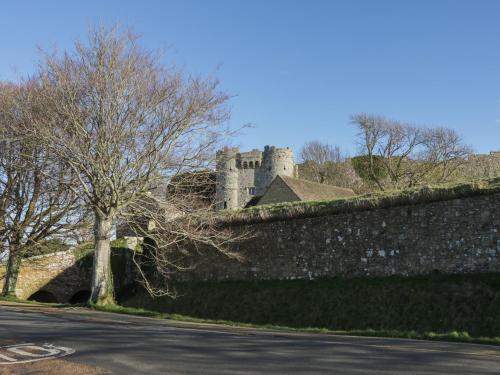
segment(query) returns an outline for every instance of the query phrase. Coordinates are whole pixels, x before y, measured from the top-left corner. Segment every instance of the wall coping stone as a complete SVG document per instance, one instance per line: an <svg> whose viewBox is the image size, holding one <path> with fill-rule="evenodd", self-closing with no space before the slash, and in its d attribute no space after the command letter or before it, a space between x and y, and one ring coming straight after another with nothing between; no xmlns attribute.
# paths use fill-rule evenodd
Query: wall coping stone
<svg viewBox="0 0 500 375"><path fill-rule="evenodd" d="M257 206L246 209L223 211L218 218L222 225L237 226L267 222L289 220L322 216L336 215L346 213L401 206L417 205L434 202L452 200L483 195L500 194L500 177L490 179L484 179L450 185L446 184L430 186L425 186L417 188L384 192L371 193L365 195L326 201L300 202L291 202L269 205Z"/></svg>

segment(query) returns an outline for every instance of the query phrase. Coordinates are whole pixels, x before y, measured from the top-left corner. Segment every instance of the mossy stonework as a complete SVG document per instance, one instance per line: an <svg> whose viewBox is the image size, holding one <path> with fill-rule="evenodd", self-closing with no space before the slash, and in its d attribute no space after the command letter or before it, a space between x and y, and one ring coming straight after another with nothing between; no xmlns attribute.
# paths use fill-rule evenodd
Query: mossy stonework
<svg viewBox="0 0 500 375"><path fill-rule="evenodd" d="M36 293L42 290L52 296L51 302L68 302L75 293L81 290L89 290L89 284L91 273L91 267L86 266L85 259L80 259L73 251L69 250L52 254L47 254L22 260L15 292L16 297L23 299L27 299ZM3 281L2 276L6 268L0 265L0 285Z"/></svg>
<svg viewBox="0 0 500 375"><path fill-rule="evenodd" d="M237 250L246 258L242 263L210 253L198 261L198 266L192 272L178 274L177 279L181 281L202 280L257 280L314 279L342 275L347 277L401 275L422 275L436 271L444 273L500 272L500 194L496 189L477 194L412 204L398 204L382 207L367 207L349 212L325 212L308 217L304 215L238 224L252 233L251 237L237 246Z"/></svg>
<svg viewBox="0 0 500 375"><path fill-rule="evenodd" d="M21 265L15 292L15 296L21 299L37 298L42 292L45 297L44 302L55 302L64 303L72 301L73 297L83 292L90 293L93 259L93 250L91 246L23 259ZM133 282L132 268L131 249L124 247L120 243L112 247L112 262L114 286L117 292ZM4 284L5 264L0 263L0 287Z"/></svg>
<svg viewBox="0 0 500 375"><path fill-rule="evenodd" d="M233 249L245 258L240 262L207 250L201 256L188 260L198 265L192 271L175 273L172 281L271 280L310 280L340 276L354 277L399 275L404 276L431 274L435 271L445 274L500 272L500 178L453 186L426 188L332 201L295 203L256 207L244 210L226 210L221 219L224 224L250 234ZM89 290L92 265L92 247L23 260L15 296L27 298L37 291L50 292L58 302L66 302L79 292ZM112 265L115 290L120 290L135 281L131 256L136 244L127 245L125 240L114 242L115 249L112 253ZM0 288L3 283L2 277L3 271L0 263Z"/></svg>

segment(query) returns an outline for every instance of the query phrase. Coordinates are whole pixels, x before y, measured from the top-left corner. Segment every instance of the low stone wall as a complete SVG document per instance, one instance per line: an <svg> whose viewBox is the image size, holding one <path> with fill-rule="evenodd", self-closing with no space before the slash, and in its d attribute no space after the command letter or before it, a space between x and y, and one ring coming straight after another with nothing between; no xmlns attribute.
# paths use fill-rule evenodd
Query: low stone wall
<svg viewBox="0 0 500 375"><path fill-rule="evenodd" d="M18 298L27 299L37 292L42 291L49 294L58 302L63 303L70 302L73 296L81 292L90 292L93 261L93 252L80 257L75 255L73 250L66 251L27 258L22 261L15 293ZM134 279L132 262L131 257L132 253L129 248L113 248L111 262L113 271L114 285L117 292L121 291L124 287L133 283ZM6 264L0 262L0 292L3 287Z"/></svg>
<svg viewBox="0 0 500 375"><path fill-rule="evenodd" d="M68 302L75 293L81 290L89 290L89 282L91 274L91 267L86 266L84 261L77 258L72 250L61 252L37 256L25 259L22 262L16 287L16 297L23 299L27 299L35 293L41 290L51 293L59 302ZM5 263L0 266L0 288L3 287L3 278L5 271Z"/></svg>
<svg viewBox="0 0 500 375"><path fill-rule="evenodd" d="M286 219L256 223L241 227L253 233L252 237L235 248L247 259L241 263L216 254L209 254L198 262L198 266L192 272L176 274L176 279L180 281L199 280L303 279L311 279L341 275L349 277L361 276L410 275L426 274L436 271L443 273L500 272L500 193L495 193L410 205L403 205L340 213L332 213L321 216Z"/></svg>

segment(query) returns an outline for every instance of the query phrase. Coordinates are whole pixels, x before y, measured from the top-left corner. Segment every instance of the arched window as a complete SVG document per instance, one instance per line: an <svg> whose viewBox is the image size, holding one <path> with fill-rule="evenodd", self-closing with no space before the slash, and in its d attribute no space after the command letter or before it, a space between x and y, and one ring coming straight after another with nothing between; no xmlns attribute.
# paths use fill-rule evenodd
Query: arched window
<svg viewBox="0 0 500 375"><path fill-rule="evenodd" d="M243 162L243 169L248 169L248 163L247 162Z"/></svg>
<svg viewBox="0 0 500 375"><path fill-rule="evenodd" d="M259 161L256 161L255 164L255 168L259 168L260 166Z"/></svg>
<svg viewBox="0 0 500 375"><path fill-rule="evenodd" d="M250 169L254 169L254 165L253 161L250 161L249 163L249 167Z"/></svg>

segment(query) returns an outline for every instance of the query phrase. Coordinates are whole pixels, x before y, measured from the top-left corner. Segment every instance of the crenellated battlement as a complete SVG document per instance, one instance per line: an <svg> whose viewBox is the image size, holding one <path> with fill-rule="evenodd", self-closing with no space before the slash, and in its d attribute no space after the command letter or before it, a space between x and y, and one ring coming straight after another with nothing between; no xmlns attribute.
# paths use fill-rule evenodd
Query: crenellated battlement
<svg viewBox="0 0 500 375"><path fill-rule="evenodd" d="M222 209L226 208L231 209L244 207L253 198L262 195L273 180L278 175L295 176L295 164L293 158L293 151L289 148L278 148L274 146L265 146L263 151L256 149L246 152L240 152L238 148L225 148L217 152L217 171L216 169L217 181L216 193L217 199L217 208Z"/></svg>

